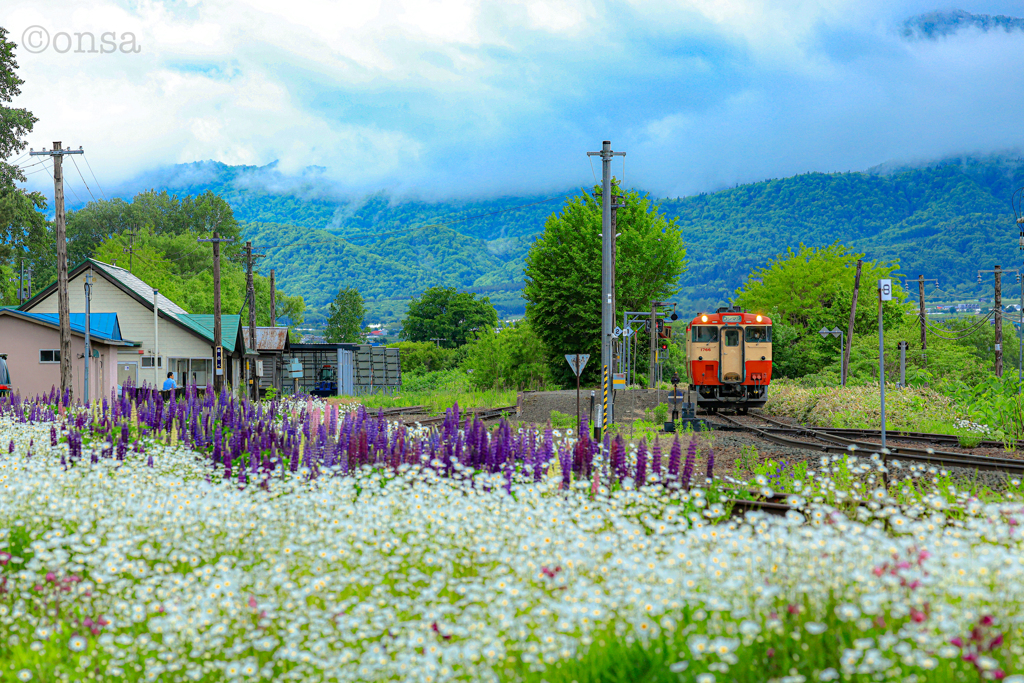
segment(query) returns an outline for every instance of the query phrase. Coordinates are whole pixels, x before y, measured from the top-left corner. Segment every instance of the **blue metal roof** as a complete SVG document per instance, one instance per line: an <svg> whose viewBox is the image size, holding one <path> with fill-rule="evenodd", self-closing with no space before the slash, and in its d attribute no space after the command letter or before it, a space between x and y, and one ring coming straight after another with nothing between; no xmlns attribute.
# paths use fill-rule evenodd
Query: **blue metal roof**
<svg viewBox="0 0 1024 683"><path fill-rule="evenodd" d="M101 340L112 341L124 341L121 335L116 313L92 313L90 317L90 336ZM35 320L59 327L59 317L57 313L37 313L17 311L8 309L4 312L21 317ZM70 318L70 327L73 332L84 335L85 329L85 313L71 313Z"/></svg>

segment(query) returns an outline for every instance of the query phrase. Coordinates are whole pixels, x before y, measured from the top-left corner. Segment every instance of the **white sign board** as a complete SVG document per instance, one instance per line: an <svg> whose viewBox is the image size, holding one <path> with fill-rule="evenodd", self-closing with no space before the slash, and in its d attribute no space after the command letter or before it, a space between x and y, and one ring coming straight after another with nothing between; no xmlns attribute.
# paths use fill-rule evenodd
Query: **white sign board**
<svg viewBox="0 0 1024 683"><path fill-rule="evenodd" d="M879 293L881 301L891 301L893 297L892 294L892 279L879 279Z"/></svg>
<svg viewBox="0 0 1024 683"><path fill-rule="evenodd" d="M578 377L589 360L590 354L565 354L565 358Z"/></svg>
<svg viewBox="0 0 1024 683"><path fill-rule="evenodd" d="M634 330L632 328L628 327L624 328L622 333L626 338L630 337L634 334Z"/></svg>

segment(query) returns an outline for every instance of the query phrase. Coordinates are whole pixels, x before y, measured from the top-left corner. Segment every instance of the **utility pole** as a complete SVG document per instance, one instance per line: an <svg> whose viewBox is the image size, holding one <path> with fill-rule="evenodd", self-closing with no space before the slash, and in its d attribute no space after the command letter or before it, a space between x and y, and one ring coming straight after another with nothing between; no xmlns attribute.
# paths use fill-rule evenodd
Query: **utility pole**
<svg viewBox="0 0 1024 683"><path fill-rule="evenodd" d="M843 386L845 386L846 378L848 378L848 369L854 331L857 302L858 298L862 268L862 259L857 259L856 270L852 299L851 310L846 338L846 344L843 350L843 354L841 366L841 376L843 379Z"/></svg>
<svg viewBox="0 0 1024 683"><path fill-rule="evenodd" d="M610 141L605 140L600 152L588 152L587 156L599 156L602 162L602 320L601 350L603 407L602 414L602 434L606 430L612 406L610 402L611 384L610 368L612 332L614 323L612 257L613 247L613 236L611 220L612 193L611 178L611 162L614 156L625 156L626 152L612 152Z"/></svg>
<svg viewBox="0 0 1024 683"><path fill-rule="evenodd" d="M657 302L652 301L651 305L650 328L650 347L649 370L649 387L655 386L655 374L657 350Z"/></svg>
<svg viewBox="0 0 1024 683"><path fill-rule="evenodd" d="M218 230L214 229L212 239L197 239L201 243L213 243L213 273L214 295L214 331L213 354L215 366L219 357L223 359L222 342L220 270L220 243L234 241L227 238L219 238ZM224 367L214 368L214 390L219 396L223 383Z"/></svg>
<svg viewBox="0 0 1024 683"><path fill-rule="evenodd" d="M91 343L90 330L91 321L90 310L92 287L92 276L91 272L87 272L85 276L85 282L84 286L85 294L85 313L84 336L84 373L83 394L84 402L88 405L90 398L90 392L89 388L90 376Z"/></svg>
<svg viewBox="0 0 1024 683"><path fill-rule="evenodd" d="M251 242L247 241L245 246L247 270L247 295L249 303L249 339L253 349L258 351L256 329L255 296L253 267L255 258L264 258L265 254L253 254ZM259 397L259 384L258 367L256 361L246 361L249 368L248 378L251 385L249 393L253 401L257 401Z"/></svg>
<svg viewBox="0 0 1024 683"><path fill-rule="evenodd" d="M123 250L123 252L129 254L129 273L132 272L135 237L138 233L138 228L135 226L131 226L127 231L129 238L129 246Z"/></svg>
<svg viewBox="0 0 1024 683"><path fill-rule="evenodd" d="M275 270L271 268L270 275L270 323L271 327L276 327L276 293Z"/></svg>
<svg viewBox="0 0 1024 683"><path fill-rule="evenodd" d="M53 163L55 221L58 276L57 286L59 327L60 331L60 371L62 392L72 391L72 371L67 254L67 247L62 166L62 156L69 154L84 154L83 149L76 150L64 149L60 141L54 141L52 150L48 151L44 148L40 153L30 149L30 156L50 155Z"/></svg>
<svg viewBox="0 0 1024 683"><path fill-rule="evenodd" d="M919 309L922 359L922 364L927 367L926 357L927 343L926 331L927 319L924 290L924 286L926 282L934 282L938 287L938 280L934 279L925 279L923 275L919 275L918 281L919 289Z"/></svg>
<svg viewBox="0 0 1024 683"><path fill-rule="evenodd" d="M994 273L994 312L995 338L994 342L995 360L995 367L994 369L996 377L1002 377L1003 371L1002 334L1001 286L1001 274L1004 272L1017 272L1015 271L1003 271L998 264L991 270L978 270L978 282L981 283L981 277L982 273Z"/></svg>

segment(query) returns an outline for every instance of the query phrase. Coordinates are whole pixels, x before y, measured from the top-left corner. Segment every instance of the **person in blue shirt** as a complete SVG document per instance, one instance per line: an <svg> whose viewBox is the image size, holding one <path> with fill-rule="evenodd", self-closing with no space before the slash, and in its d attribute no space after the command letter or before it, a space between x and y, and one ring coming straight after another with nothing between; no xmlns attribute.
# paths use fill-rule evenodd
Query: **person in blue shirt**
<svg viewBox="0 0 1024 683"><path fill-rule="evenodd" d="M173 377L173 372L167 372L167 378L163 384L163 390L168 391L173 390L177 388L176 383Z"/></svg>

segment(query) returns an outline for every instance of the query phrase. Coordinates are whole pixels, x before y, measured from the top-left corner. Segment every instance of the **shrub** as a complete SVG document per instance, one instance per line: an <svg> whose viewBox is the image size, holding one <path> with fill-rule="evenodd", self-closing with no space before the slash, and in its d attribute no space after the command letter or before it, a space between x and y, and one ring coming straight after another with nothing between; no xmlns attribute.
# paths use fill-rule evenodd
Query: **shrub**
<svg viewBox="0 0 1024 683"><path fill-rule="evenodd" d="M470 373L470 383L479 388L504 388L515 389L542 388L550 381L545 349L540 339L528 323L521 322L500 330L488 328L479 333L478 338L466 347L467 356L464 366Z"/></svg>
<svg viewBox="0 0 1024 683"><path fill-rule="evenodd" d="M464 359L464 353L459 349L451 349L441 348L431 342L410 342L406 341L388 345L389 347L399 349L401 364L403 373L415 375L432 372L449 370L457 366Z"/></svg>

